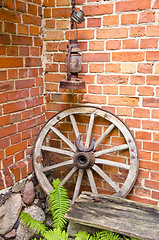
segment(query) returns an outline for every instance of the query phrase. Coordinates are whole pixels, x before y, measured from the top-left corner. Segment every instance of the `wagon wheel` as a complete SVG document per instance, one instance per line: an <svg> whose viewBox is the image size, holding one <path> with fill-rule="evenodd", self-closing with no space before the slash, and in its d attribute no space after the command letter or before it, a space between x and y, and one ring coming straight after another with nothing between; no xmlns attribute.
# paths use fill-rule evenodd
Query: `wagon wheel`
<svg viewBox="0 0 159 240"><path fill-rule="evenodd" d="M88 176L90 186L93 193L101 193L100 188L96 184L98 181L97 176L102 179L102 184L106 183L112 190L113 196L121 197L125 197L131 190L136 180L138 171L138 152L135 140L132 135L128 127L115 115L105 110L96 107L84 106L79 107L73 107L62 111L53 116L44 126L40 132L35 145L33 160L35 173L40 185L48 196L52 187L47 177L47 172L51 171L55 172L61 168L68 170L61 182L60 185L64 185L76 174L77 178L73 195L73 203L79 194L84 174ZM54 159L49 166L44 163L44 153L52 154ZM116 179L121 176L124 171L124 180L121 181ZM93 130L98 126L101 132L97 133ZM111 169L116 169L115 175L108 170ZM74 139L69 136L74 133ZM82 123L80 123L80 119L82 119ZM85 122L87 118L89 122ZM82 132L83 136L80 132L80 128ZM95 139L91 137L95 135ZM113 140L117 138L117 142Z"/></svg>

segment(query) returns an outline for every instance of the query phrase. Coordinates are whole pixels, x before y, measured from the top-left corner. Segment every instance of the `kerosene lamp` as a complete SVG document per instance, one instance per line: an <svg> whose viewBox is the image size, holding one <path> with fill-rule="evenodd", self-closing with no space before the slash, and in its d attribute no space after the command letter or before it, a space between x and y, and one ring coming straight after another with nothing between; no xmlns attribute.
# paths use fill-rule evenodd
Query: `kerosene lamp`
<svg viewBox="0 0 159 240"><path fill-rule="evenodd" d="M76 14L75 9L75 0L72 0L72 10L70 24L70 29L73 29L74 29L74 24L76 27L76 38L74 39L70 39L70 30L69 31L69 43L67 46L67 51L68 51L65 62L66 67L67 71L67 78L60 81L60 88L69 89L81 89L85 88L85 82L82 80L78 78L78 73L81 71L82 67L82 56L78 53L81 51L78 44L77 24L78 24L84 21L84 12L81 10L79 10Z"/></svg>

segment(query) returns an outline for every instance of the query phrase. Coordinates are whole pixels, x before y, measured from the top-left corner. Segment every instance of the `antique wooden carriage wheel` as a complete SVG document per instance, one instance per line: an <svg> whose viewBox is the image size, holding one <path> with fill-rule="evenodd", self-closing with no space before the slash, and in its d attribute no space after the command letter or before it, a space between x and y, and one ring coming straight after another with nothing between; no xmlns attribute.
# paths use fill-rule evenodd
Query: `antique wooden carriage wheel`
<svg viewBox="0 0 159 240"><path fill-rule="evenodd" d="M90 186L93 193L98 193L97 180L94 176L99 176L102 180L104 182L112 188L115 196L124 197L130 192L136 180L138 171L138 152L136 142L129 129L122 120L110 112L96 107L88 106L81 106L79 107L73 107L62 111L53 116L44 126L40 132L36 141L35 146L33 160L35 173L39 183L48 196L52 187L52 186L47 177L47 171L56 171L56 170L65 167L67 172L69 166L69 170L63 177L60 184L63 185L70 180L70 179L75 173L77 176L73 197L73 201L76 199L80 192L83 177L86 172ZM44 163L44 153L48 153L52 155L54 160L47 164ZM107 173L107 169L111 168L116 169L115 174L116 178L114 179L109 171ZM122 172L124 172L125 179L122 183L116 179L119 174L119 179ZM97 126L100 130L97 135L94 130ZM117 139L122 140L117 143L112 140ZM74 133L74 138L69 137ZM82 119L82 123L80 123L80 119ZM88 120L86 124L86 119Z"/></svg>

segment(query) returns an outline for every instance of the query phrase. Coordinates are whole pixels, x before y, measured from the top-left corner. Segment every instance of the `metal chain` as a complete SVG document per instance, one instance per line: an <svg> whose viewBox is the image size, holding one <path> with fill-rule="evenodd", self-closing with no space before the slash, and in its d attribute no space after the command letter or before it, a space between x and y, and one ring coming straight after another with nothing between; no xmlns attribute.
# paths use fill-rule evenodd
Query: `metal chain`
<svg viewBox="0 0 159 240"><path fill-rule="evenodd" d="M76 2L75 1L77 0L71 0L72 7L71 20L71 29L75 28L74 27L74 21L72 20L72 16L75 11L75 6Z"/></svg>

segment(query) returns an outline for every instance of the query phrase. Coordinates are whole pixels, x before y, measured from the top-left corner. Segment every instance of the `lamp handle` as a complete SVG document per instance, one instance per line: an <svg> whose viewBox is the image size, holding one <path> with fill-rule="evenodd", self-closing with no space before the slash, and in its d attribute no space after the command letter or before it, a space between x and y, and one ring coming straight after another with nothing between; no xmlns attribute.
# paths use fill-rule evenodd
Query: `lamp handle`
<svg viewBox="0 0 159 240"><path fill-rule="evenodd" d="M70 60L71 54L72 46L69 46L68 52L67 65L67 80L71 80L70 66Z"/></svg>

